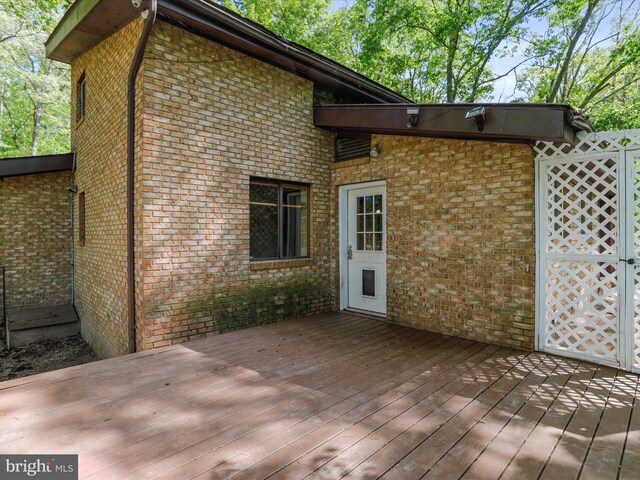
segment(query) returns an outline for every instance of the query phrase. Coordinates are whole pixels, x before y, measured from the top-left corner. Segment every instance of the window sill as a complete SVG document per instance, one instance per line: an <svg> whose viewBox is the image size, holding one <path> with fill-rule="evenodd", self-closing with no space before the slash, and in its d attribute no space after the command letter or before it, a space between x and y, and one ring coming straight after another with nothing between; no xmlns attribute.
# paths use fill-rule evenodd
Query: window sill
<svg viewBox="0 0 640 480"><path fill-rule="evenodd" d="M291 268L308 266L313 264L313 258L303 258L301 259L288 259L278 260L252 261L250 264L250 270L254 271L258 270L262 270L284 268Z"/></svg>

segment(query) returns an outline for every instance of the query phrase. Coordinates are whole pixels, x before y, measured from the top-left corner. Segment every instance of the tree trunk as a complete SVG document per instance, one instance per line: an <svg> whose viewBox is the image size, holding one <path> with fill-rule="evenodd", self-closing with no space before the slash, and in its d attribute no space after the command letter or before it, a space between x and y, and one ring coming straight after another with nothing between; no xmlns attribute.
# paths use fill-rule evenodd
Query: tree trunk
<svg viewBox="0 0 640 480"><path fill-rule="evenodd" d="M32 133L31 148L31 155L33 156L37 155L38 149L38 145L40 129L41 124L42 106L42 101L37 99L35 106L33 116L33 121L34 121Z"/></svg>
<svg viewBox="0 0 640 480"><path fill-rule="evenodd" d="M457 34L451 39L451 43L448 48L447 57L446 77L447 93L447 103L454 103L456 99L457 93L455 84L454 63L457 51L458 42L459 38Z"/></svg>
<svg viewBox="0 0 640 480"><path fill-rule="evenodd" d="M41 121L43 105L43 101L46 91L46 87L44 84L39 88L34 84L34 91L38 98L34 101L32 100L34 105L33 116L33 125L31 145L31 155L33 156L37 155L41 126ZM51 72L53 62L49 60L46 67L44 74L48 76Z"/></svg>
<svg viewBox="0 0 640 480"><path fill-rule="evenodd" d="M587 26L588 23L591 18L596 7L600 0L589 0L587 4L587 9L584 16L574 33L568 47L560 69L557 73L552 83L551 88L546 100L547 103L552 103L555 101L564 79L565 79L576 47ZM569 92L565 95L568 96Z"/></svg>

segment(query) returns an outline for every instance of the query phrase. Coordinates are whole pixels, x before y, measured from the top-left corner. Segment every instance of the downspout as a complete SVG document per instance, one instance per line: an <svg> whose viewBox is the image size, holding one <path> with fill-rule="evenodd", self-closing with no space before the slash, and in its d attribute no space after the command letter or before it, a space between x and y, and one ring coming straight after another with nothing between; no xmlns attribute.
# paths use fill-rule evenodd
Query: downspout
<svg viewBox="0 0 640 480"><path fill-rule="evenodd" d="M70 198L70 251L71 279L71 304L75 307L75 230L74 226L75 222L74 208L75 202L75 192L76 194L78 189L75 183L75 177L77 162L76 152L74 150L73 155L73 160L71 178L71 187L69 188Z"/></svg>
<svg viewBox="0 0 640 480"><path fill-rule="evenodd" d="M146 19L141 36L138 43L130 70L128 82L127 127L127 267L128 289L128 317L129 353L134 353L136 349L135 270L135 214L134 210L135 204L135 151L135 101L136 95L135 84L137 75L140 68L150 33L156 18L157 8L157 0L150 0L148 9L142 12L142 17ZM133 6L139 6L139 0L132 0Z"/></svg>

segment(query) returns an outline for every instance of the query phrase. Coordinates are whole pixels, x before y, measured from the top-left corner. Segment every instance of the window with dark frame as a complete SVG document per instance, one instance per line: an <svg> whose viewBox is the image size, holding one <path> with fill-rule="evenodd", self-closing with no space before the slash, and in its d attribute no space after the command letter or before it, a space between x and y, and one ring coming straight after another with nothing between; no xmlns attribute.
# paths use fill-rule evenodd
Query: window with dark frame
<svg viewBox="0 0 640 480"><path fill-rule="evenodd" d="M304 258L309 257L310 242L309 185L275 180L256 178L250 178L250 260L270 260Z"/></svg>
<svg viewBox="0 0 640 480"><path fill-rule="evenodd" d="M84 245L86 240L86 207L85 192L80 192L78 199L78 229L79 241L81 245Z"/></svg>
<svg viewBox="0 0 640 480"><path fill-rule="evenodd" d="M80 77L77 83L77 113L76 117L77 121L81 120L85 116L86 98L86 80L84 72Z"/></svg>

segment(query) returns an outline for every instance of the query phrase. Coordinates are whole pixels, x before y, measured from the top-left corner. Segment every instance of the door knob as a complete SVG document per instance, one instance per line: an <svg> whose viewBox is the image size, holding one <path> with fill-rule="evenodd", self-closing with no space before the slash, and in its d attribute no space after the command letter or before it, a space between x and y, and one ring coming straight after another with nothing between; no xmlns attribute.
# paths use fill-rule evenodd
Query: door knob
<svg viewBox="0 0 640 480"><path fill-rule="evenodd" d="M636 263L635 258L631 258L627 259L620 259L620 261L625 262L629 265L635 265Z"/></svg>

